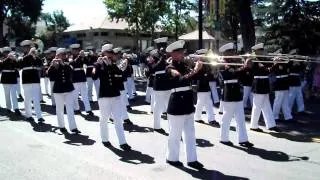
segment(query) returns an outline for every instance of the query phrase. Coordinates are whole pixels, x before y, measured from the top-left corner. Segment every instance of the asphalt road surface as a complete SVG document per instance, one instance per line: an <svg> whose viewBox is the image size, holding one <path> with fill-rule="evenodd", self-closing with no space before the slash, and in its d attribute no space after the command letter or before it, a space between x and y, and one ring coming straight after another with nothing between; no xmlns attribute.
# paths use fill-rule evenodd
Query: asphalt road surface
<svg viewBox="0 0 320 180"><path fill-rule="evenodd" d="M22 118L9 114L4 110L0 110L0 180L45 180L62 179L71 180L88 179L92 180L105 179L204 179L251 179L268 180L273 179L308 180L318 180L320 176L320 101L314 99L307 102L306 106L310 116L297 116L298 123L280 123L279 125L283 132L279 133L268 132L263 125L264 133L248 131L249 140L256 145L251 149L241 148L237 143L236 125L233 121L229 136L236 146L230 147L219 143L220 129L205 124L195 123L196 128L197 148L198 160L204 164L205 169L201 171L189 168L186 164L186 159L183 144L181 147L180 160L184 163L184 167L178 168L170 166L165 163L166 158L167 136L154 132L152 128L153 124L152 116L149 105L144 103L144 82L139 81L137 86L138 95L129 116L133 122L134 126L125 126L125 132L128 143L134 150L127 152L122 151L119 147L113 124L109 123L110 136L112 147L106 148L101 144L97 103L92 104L96 117L87 117L83 115L77 115L76 119L79 130L83 131L81 135L63 134L57 129L57 122L54 109L50 107L51 101L45 96L46 104L41 105L46 123L42 125L28 122ZM5 107L3 90L0 86L0 106ZM164 119L160 124L168 133L168 122ZM216 118L220 122L221 117L215 108ZM23 102L19 102L19 107L23 110ZM203 120L207 120L205 114L203 114Z"/></svg>

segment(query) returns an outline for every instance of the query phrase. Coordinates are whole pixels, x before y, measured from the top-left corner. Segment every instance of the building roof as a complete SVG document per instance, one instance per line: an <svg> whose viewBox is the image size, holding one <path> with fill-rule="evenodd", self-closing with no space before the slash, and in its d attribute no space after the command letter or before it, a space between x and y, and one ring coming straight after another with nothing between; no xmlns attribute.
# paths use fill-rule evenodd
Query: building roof
<svg viewBox="0 0 320 180"><path fill-rule="evenodd" d="M118 22L115 20L113 21L107 16L103 17L95 17L90 20L85 21L78 24L71 25L71 26L67 28L64 32L68 32L81 31L95 29L108 29L123 30L128 28L129 27L127 22L123 20L119 20Z"/></svg>
<svg viewBox="0 0 320 180"><path fill-rule="evenodd" d="M179 37L180 40L198 40L199 38L199 32L200 31L196 30L190 33L186 34L185 34ZM203 40L214 40L215 38L210 35L205 31L202 31L202 34Z"/></svg>

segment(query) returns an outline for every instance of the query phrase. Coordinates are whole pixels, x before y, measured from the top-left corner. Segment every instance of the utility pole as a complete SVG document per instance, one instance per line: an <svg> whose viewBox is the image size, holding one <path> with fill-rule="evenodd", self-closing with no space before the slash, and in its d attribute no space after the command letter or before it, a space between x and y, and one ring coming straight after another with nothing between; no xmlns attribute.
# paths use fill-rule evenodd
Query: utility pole
<svg viewBox="0 0 320 180"><path fill-rule="evenodd" d="M215 40L216 38L216 47L217 53L220 46L220 37L221 31L220 33L221 29L220 21L219 6L219 0L215 0L215 10L216 20L215 24L216 22L215 28L216 26Z"/></svg>
<svg viewBox="0 0 320 180"><path fill-rule="evenodd" d="M203 35L202 37L203 33L202 34L203 30L203 5L202 0L198 0L199 13L198 18L198 27L199 33L198 44L199 42L198 47L198 49L202 49L203 47Z"/></svg>

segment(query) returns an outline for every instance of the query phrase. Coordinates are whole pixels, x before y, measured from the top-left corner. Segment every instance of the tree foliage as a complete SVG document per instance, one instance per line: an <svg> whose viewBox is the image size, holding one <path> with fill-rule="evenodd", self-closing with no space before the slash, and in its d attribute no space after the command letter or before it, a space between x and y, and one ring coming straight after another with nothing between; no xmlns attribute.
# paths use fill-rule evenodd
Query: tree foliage
<svg viewBox="0 0 320 180"><path fill-rule="evenodd" d="M6 18L8 21L8 25L10 29L12 29L11 33L15 36L19 36L30 37L33 35L34 31L31 26L32 23L35 23L40 15L42 6L44 0L1 0L0 7L0 45L4 45L3 30L3 24ZM23 28L27 28L27 30L22 33L20 33L21 29L23 30Z"/></svg>
<svg viewBox="0 0 320 180"><path fill-rule="evenodd" d="M67 19L64 15L63 11L59 10L61 11L55 11L52 13L44 13L41 15L41 19L44 20L45 23L48 31L54 32L56 33L60 33L67 29L70 25L69 21Z"/></svg>
<svg viewBox="0 0 320 180"><path fill-rule="evenodd" d="M291 50L289 49L297 48L301 54L312 54L316 52L319 47L320 35L320 2L318 1L310 2L312 1L298 0L268 0L261 2L257 2L255 10L257 19L257 23L265 28L266 32L266 43L276 48L282 48L285 53Z"/></svg>

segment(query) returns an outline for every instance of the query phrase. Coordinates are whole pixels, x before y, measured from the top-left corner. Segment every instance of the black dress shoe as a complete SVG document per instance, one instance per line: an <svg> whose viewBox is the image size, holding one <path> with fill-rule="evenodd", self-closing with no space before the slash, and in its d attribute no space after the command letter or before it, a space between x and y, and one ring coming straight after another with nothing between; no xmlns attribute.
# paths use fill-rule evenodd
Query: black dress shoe
<svg viewBox="0 0 320 180"><path fill-rule="evenodd" d="M125 123L129 125L133 125L133 123L134 122L130 121L130 119L125 119L124 122Z"/></svg>
<svg viewBox="0 0 320 180"><path fill-rule="evenodd" d="M24 101L24 99L20 93L18 99L19 100Z"/></svg>
<svg viewBox="0 0 320 180"><path fill-rule="evenodd" d="M66 128L60 128L60 132L63 133L67 133L68 132Z"/></svg>
<svg viewBox="0 0 320 180"><path fill-rule="evenodd" d="M131 146L130 146L127 144L124 144L120 145L120 148L124 150L124 151L128 151L131 150Z"/></svg>
<svg viewBox="0 0 320 180"><path fill-rule="evenodd" d="M243 147L248 147L249 148L254 146L255 145L247 141L246 142L242 142L238 144Z"/></svg>
<svg viewBox="0 0 320 180"><path fill-rule="evenodd" d="M16 109L15 111L15 115L20 116L22 115L19 109Z"/></svg>
<svg viewBox="0 0 320 180"><path fill-rule="evenodd" d="M220 143L228 146L233 146L233 143L230 141L220 141Z"/></svg>
<svg viewBox="0 0 320 180"><path fill-rule="evenodd" d="M186 164L190 167L194 168L195 169L199 169L197 170L203 169L203 164L199 163L201 162L195 161L193 162L189 162Z"/></svg>
<svg viewBox="0 0 320 180"><path fill-rule="evenodd" d="M40 101L41 104L45 104L46 102L43 100Z"/></svg>
<svg viewBox="0 0 320 180"><path fill-rule="evenodd" d="M114 122L114 121L111 117L109 120L110 122Z"/></svg>
<svg viewBox="0 0 320 180"><path fill-rule="evenodd" d="M38 121L40 123L42 123L46 121L42 118L39 118Z"/></svg>
<svg viewBox="0 0 320 180"><path fill-rule="evenodd" d="M195 121L202 124L206 123L202 120L197 120Z"/></svg>
<svg viewBox="0 0 320 180"><path fill-rule="evenodd" d="M250 128L251 131L259 132L263 132L263 130L259 128Z"/></svg>
<svg viewBox="0 0 320 180"><path fill-rule="evenodd" d="M209 124L214 127L218 127L219 129L220 125L219 122L215 121L209 121Z"/></svg>
<svg viewBox="0 0 320 180"><path fill-rule="evenodd" d="M157 132L161 134L165 134L166 133L164 129L160 128L161 129L154 129L155 132Z"/></svg>
<svg viewBox="0 0 320 180"><path fill-rule="evenodd" d="M94 113L92 111L88 111L87 114L89 116L94 116Z"/></svg>
<svg viewBox="0 0 320 180"><path fill-rule="evenodd" d="M219 108L220 104L221 103L215 103L213 106L217 108Z"/></svg>
<svg viewBox="0 0 320 180"><path fill-rule="evenodd" d="M110 147L111 145L112 144L108 141L106 142L102 142L102 144L106 147Z"/></svg>
<svg viewBox="0 0 320 180"><path fill-rule="evenodd" d="M176 167L180 167L183 166L183 163L179 161L172 161L166 160L166 164L167 162L168 164Z"/></svg>
<svg viewBox="0 0 320 180"><path fill-rule="evenodd" d="M127 108L127 110L132 110L131 106L128 105Z"/></svg>
<svg viewBox="0 0 320 180"><path fill-rule="evenodd" d="M268 129L268 130L277 132L281 132L281 131L278 127L274 126L274 127Z"/></svg>
<svg viewBox="0 0 320 180"><path fill-rule="evenodd" d="M76 110L75 112L74 110L74 114L79 115L81 114L81 111L80 110Z"/></svg>
<svg viewBox="0 0 320 180"><path fill-rule="evenodd" d="M82 132L77 129L74 129L70 131L76 134L80 134Z"/></svg>
<svg viewBox="0 0 320 180"><path fill-rule="evenodd" d="M223 115L223 112L219 112L220 115Z"/></svg>
<svg viewBox="0 0 320 180"><path fill-rule="evenodd" d="M13 112L9 109L8 109L5 111L9 114Z"/></svg>

